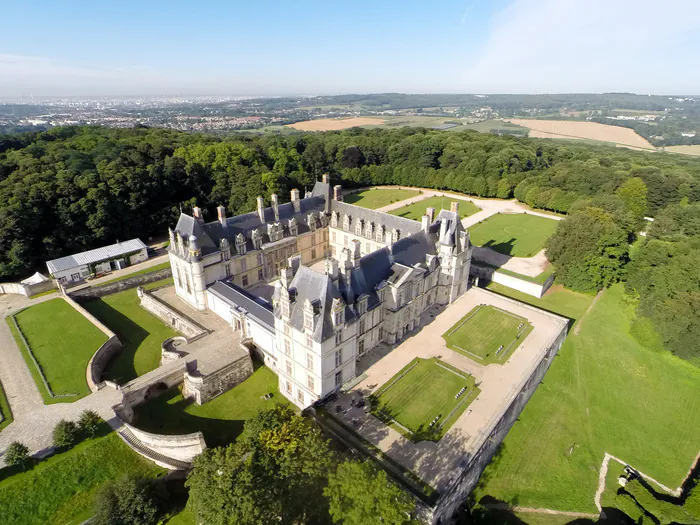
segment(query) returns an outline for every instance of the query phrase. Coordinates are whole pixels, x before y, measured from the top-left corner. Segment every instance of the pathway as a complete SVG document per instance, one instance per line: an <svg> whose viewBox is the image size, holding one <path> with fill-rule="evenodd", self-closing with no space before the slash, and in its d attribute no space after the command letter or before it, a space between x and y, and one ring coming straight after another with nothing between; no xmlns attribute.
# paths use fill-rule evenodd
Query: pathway
<svg viewBox="0 0 700 525"><path fill-rule="evenodd" d="M484 504L486 508L498 510L505 510L526 513L537 513L553 515L557 515L578 518L597 519L601 516L599 514L569 511L561 511L545 508L534 508L510 505L506 503L495 503L493 504Z"/></svg>

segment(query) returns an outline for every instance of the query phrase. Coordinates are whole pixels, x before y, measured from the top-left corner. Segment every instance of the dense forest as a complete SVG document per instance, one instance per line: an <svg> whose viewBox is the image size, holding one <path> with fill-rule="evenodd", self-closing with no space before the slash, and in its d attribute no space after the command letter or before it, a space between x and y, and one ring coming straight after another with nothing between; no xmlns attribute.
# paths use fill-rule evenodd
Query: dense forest
<svg viewBox="0 0 700 525"><path fill-rule="evenodd" d="M399 184L452 190L484 197L517 198L531 206L570 214L550 242L549 252L563 284L575 289L592 291L620 279L628 279L628 290L640 296L640 311L654 322L669 348L682 355L687 341L677 328L667 328L671 316L695 313L688 323L695 323L700 302L700 281L689 264L698 254L700 203L700 159L633 151L619 148L480 134L472 131L445 133L417 128L389 130L354 129L320 134L246 135L224 138L158 129L115 129L96 127L63 127L41 132L0 135L0 279L21 278L43 267L44 260L134 237L162 236L175 222L180 209L187 211L196 203L213 218L216 205L224 204L232 215L255 209L255 196L276 193L286 199L291 188L309 188L322 173L329 172L333 181L348 186ZM644 215L658 217L636 257L630 257L629 244L644 224ZM662 293L660 280L668 284Z"/></svg>

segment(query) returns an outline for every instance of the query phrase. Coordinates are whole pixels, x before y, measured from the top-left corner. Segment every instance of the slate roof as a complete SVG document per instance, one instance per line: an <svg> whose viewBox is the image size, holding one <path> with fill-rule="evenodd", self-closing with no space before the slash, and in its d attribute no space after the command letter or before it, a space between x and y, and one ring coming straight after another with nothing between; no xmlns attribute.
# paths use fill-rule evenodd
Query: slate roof
<svg viewBox="0 0 700 525"><path fill-rule="evenodd" d="M120 242L107 246L52 260L46 262L50 274L71 269L81 266L119 257L131 253L137 252L147 247L140 239L136 238L126 241Z"/></svg>
<svg viewBox="0 0 700 525"><path fill-rule="evenodd" d="M377 225L385 225L388 234L393 229L399 229L401 237L415 233L421 230L421 223L413 220L385 213L338 201L331 200L331 213L336 212L340 213L339 220L339 228L342 228L343 220L346 214L352 218L350 229L351 233L355 231L356 220L360 219L366 221L373 222Z"/></svg>
<svg viewBox="0 0 700 525"><path fill-rule="evenodd" d="M247 314L252 317L271 330L274 330L274 317L271 304L260 297L253 296L241 288L238 287L229 281L217 281L207 289L207 290L231 305L241 308L246 310Z"/></svg>

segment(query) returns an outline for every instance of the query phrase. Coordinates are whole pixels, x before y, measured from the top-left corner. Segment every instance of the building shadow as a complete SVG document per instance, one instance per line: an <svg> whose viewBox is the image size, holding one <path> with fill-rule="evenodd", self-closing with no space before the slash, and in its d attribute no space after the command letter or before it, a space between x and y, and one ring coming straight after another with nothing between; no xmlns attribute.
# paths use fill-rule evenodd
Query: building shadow
<svg viewBox="0 0 700 525"><path fill-rule="evenodd" d="M496 242L492 240L487 241L482 247L489 248L494 251L500 254L507 255L509 259L513 256L513 252L514 246L516 239L512 238L506 241Z"/></svg>

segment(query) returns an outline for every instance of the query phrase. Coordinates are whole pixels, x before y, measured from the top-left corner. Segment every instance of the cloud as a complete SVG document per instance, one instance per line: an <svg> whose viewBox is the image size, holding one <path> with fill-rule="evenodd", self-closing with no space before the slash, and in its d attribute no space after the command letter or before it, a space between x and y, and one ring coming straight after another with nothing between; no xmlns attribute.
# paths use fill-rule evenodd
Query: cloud
<svg viewBox="0 0 700 525"><path fill-rule="evenodd" d="M700 92L700 72L692 66L700 28L700 3L696 0L666 0L662 5L656 0L515 0L493 18L490 35L477 59L467 67L462 76L465 91L536 92L616 91L659 92Z"/></svg>

